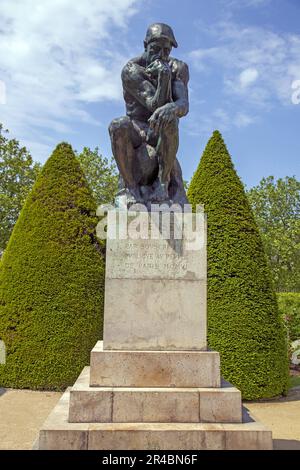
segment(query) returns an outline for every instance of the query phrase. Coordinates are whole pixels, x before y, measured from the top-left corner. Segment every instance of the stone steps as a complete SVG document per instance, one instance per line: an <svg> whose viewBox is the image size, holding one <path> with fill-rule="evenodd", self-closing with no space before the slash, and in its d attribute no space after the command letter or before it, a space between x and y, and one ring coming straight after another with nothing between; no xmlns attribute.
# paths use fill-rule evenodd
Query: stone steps
<svg viewBox="0 0 300 470"><path fill-rule="evenodd" d="M223 388L157 388L109 387L90 387L90 368L86 366L70 392L70 409L69 422L111 422L115 423L142 422L154 422L158 423L177 422L181 423L196 422L214 422L225 423L242 421L241 392L228 384L223 384Z"/></svg>
<svg viewBox="0 0 300 470"><path fill-rule="evenodd" d="M246 449L251 450L267 450L272 449L272 434L266 427L256 421L244 410L242 423L112 423L68 423L70 393L68 389L64 394L42 427L39 438L39 450L122 450L126 449L135 450L229 450Z"/></svg>
<svg viewBox="0 0 300 470"><path fill-rule="evenodd" d="M145 449L150 450L253 449L272 449L272 435L269 430L249 416L246 412L242 413L241 396L240 391L220 379L220 359L218 353L210 351L117 351L103 350L103 343L99 341L91 353L91 367L85 367L76 382L63 396L42 427L39 437L39 449L48 450L60 449L129 450Z"/></svg>

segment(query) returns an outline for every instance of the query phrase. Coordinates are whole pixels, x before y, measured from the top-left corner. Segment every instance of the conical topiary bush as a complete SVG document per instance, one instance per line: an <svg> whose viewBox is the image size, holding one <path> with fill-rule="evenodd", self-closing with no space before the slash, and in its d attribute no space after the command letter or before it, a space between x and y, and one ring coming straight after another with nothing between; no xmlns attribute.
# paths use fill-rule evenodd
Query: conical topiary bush
<svg viewBox="0 0 300 470"><path fill-rule="evenodd" d="M242 184L237 175L221 134L216 130L208 143L189 187L188 198L194 208L197 204L204 204L208 219L208 342L210 347L220 352L223 376L241 390L244 399L255 399L272 397L286 392L288 373L287 348L284 330L279 315L268 266L266 261L260 236Z"/></svg>
<svg viewBox="0 0 300 470"><path fill-rule="evenodd" d="M0 265L0 339L4 341L7 353L6 365L0 365L0 386L39 389L62 389L74 382L82 368L89 363L90 351L102 334L103 303L104 291L104 261L100 246L94 236L97 220L95 216L95 203L78 162L70 145L62 142L55 150L47 162L27 199L16 224Z"/></svg>

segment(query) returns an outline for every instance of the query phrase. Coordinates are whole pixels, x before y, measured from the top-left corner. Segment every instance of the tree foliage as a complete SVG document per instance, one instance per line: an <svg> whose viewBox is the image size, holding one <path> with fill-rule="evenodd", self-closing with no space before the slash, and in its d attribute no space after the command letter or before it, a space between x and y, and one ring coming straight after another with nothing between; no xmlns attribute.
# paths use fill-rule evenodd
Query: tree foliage
<svg viewBox="0 0 300 470"><path fill-rule="evenodd" d="M3 129L3 127L0 123L0 254L5 248L17 219L22 206L40 171L41 165L38 163L34 163L30 154L26 148L21 146L16 139L9 139L7 136L8 131Z"/></svg>
<svg viewBox="0 0 300 470"><path fill-rule="evenodd" d="M294 177L287 177L277 180L272 176L262 179L258 186L253 188L248 191L248 197L256 218L257 223L260 229L266 253L272 270L272 274L275 287L278 292L285 291L300 291L300 182Z"/></svg>
<svg viewBox="0 0 300 470"><path fill-rule="evenodd" d="M76 155L97 203L97 205L109 203L113 203L118 187L118 176L115 163L102 156L97 146L94 151L87 147L84 147L81 153L77 153Z"/></svg>
<svg viewBox="0 0 300 470"><path fill-rule="evenodd" d="M278 304L280 313L282 316L286 325L290 342L300 339L300 293L285 292L277 293Z"/></svg>
<svg viewBox="0 0 300 470"><path fill-rule="evenodd" d="M283 325L279 315L275 294L272 287L271 278L260 235L243 186L236 172L220 132L215 131L208 143L189 187L188 197L194 208L198 204L203 204L208 218L208 342L210 347L220 352L222 375L240 389L245 399L267 398L284 393L287 387L288 365L286 337Z"/></svg>

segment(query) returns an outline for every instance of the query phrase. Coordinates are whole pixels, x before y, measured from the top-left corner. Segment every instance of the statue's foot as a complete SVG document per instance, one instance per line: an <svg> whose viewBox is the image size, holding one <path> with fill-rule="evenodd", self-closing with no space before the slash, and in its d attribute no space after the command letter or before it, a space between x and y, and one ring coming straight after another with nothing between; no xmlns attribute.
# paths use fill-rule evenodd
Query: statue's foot
<svg viewBox="0 0 300 470"><path fill-rule="evenodd" d="M140 192L138 188L131 188L131 189L124 187L117 194L115 199L115 203L116 207L118 207L126 210L126 209L135 204L138 204L143 203L143 199Z"/></svg>
<svg viewBox="0 0 300 470"><path fill-rule="evenodd" d="M132 188L128 189L127 197L128 203L132 204L139 203L143 203L143 199L140 191L138 187L134 188Z"/></svg>
<svg viewBox="0 0 300 470"><path fill-rule="evenodd" d="M167 190L167 186L164 184L159 184L154 191L151 197L151 202L154 203L170 203L171 201Z"/></svg>

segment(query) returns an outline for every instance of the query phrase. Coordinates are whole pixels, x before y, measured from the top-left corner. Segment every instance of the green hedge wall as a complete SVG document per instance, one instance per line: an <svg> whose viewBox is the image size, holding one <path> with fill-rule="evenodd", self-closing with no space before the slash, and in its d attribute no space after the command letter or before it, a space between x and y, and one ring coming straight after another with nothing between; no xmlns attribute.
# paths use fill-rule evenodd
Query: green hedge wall
<svg viewBox="0 0 300 470"><path fill-rule="evenodd" d="M105 266L101 247L95 237L95 228L97 221L95 214L96 206L81 169L70 145L62 142L56 149L44 166L40 175L27 199L16 224L0 265L0 339L4 340L7 351L7 360L5 365L0 365L0 385L7 387L42 389L63 389L74 382L83 367L89 364L90 351L98 339L102 337L102 328Z"/></svg>
<svg viewBox="0 0 300 470"><path fill-rule="evenodd" d="M188 198L194 209L197 204L204 204L208 219L208 341L211 348L220 352L222 372L223 376L241 390L244 399L268 398L287 392L288 363L286 337L283 325L279 315L276 299L272 287L269 269L267 265L260 236L242 184L236 172L220 132L215 131L208 143L189 187Z"/></svg>
<svg viewBox="0 0 300 470"><path fill-rule="evenodd" d="M300 293L278 293L277 296L279 309L280 313L286 324L289 334L289 338L291 342L300 338Z"/></svg>

